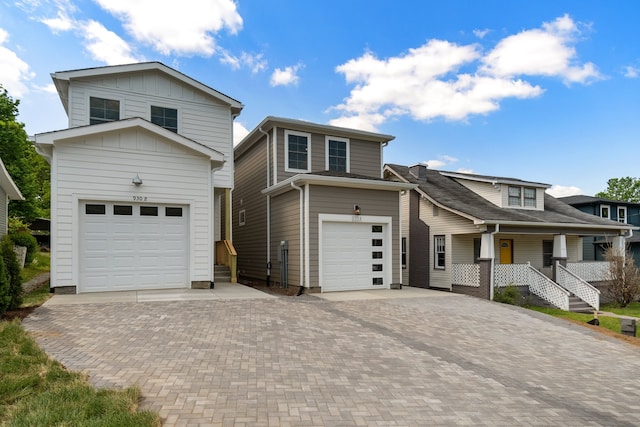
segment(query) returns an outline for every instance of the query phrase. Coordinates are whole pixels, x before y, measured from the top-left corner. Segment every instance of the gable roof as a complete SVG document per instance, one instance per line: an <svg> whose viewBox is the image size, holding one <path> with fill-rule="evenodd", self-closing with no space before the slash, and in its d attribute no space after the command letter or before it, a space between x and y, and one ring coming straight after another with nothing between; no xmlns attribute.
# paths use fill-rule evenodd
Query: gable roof
<svg viewBox="0 0 640 427"><path fill-rule="evenodd" d="M160 126L138 117L97 124L75 127L62 130L48 132L35 135L35 143L39 153L49 160L51 159L52 147L58 142L75 138L94 135L106 132L136 128L141 128L170 140L184 147L201 154L209 158L212 164L222 164L225 160L223 154L212 148L186 137L168 130Z"/></svg>
<svg viewBox="0 0 640 427"><path fill-rule="evenodd" d="M263 132L267 132L275 127L281 127L294 130L323 134L331 136L349 138L359 138L365 140L383 143L387 143L394 139L394 136L348 128L320 124L301 120L272 116L268 116L234 147L234 156L238 156L245 152L264 136Z"/></svg>
<svg viewBox="0 0 640 427"><path fill-rule="evenodd" d="M11 177L6 168L2 160L0 158L0 186L5 192L10 200L25 200L19 189Z"/></svg>
<svg viewBox="0 0 640 427"><path fill-rule="evenodd" d="M117 74L148 71L153 70L166 74L226 104L231 108L233 116L239 115L244 105L238 101L160 62L155 61L130 64L89 68L80 69L56 72L51 74L53 80L66 112L68 113L69 103L69 85L71 80L81 78L112 76Z"/></svg>
<svg viewBox="0 0 640 427"><path fill-rule="evenodd" d="M582 212L564 203L545 193L544 198L544 210L530 210L499 207L458 182L446 173L430 169L426 169L426 182L421 182L410 173L409 167L395 164L388 164L384 168L404 181L418 184L417 191L436 205L471 220L476 224L485 224L489 225L502 224L545 227L552 226L559 226L583 228L593 228L617 230L628 230L637 228L632 226L601 218Z"/></svg>
<svg viewBox="0 0 640 427"><path fill-rule="evenodd" d="M561 197L557 199L561 201L572 206L581 205L609 204L613 204L629 206L640 206L640 203L608 199L591 196L583 195L576 195L572 196Z"/></svg>

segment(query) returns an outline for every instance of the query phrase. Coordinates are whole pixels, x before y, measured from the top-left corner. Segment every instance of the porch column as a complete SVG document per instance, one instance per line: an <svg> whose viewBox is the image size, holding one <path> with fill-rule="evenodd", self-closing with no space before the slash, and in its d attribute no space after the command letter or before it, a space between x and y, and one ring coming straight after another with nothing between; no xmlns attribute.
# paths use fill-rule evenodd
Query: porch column
<svg viewBox="0 0 640 427"><path fill-rule="evenodd" d="M625 257L626 251L626 240L624 236L615 236L612 240L612 250L613 250L615 254L620 256Z"/></svg>
<svg viewBox="0 0 640 427"><path fill-rule="evenodd" d="M480 283L479 296L492 301L493 295L493 274L494 254L495 256L493 235L490 233L484 233L481 235L480 256L478 260L480 271Z"/></svg>
<svg viewBox="0 0 640 427"><path fill-rule="evenodd" d="M566 235L562 234L554 235L553 245L552 264L552 279L556 282L557 266L558 261L562 266L566 267L567 263Z"/></svg>
<svg viewBox="0 0 640 427"><path fill-rule="evenodd" d="M232 214L231 209L231 189L225 187L224 200L225 215L225 220L223 238L225 240L231 240L231 219Z"/></svg>

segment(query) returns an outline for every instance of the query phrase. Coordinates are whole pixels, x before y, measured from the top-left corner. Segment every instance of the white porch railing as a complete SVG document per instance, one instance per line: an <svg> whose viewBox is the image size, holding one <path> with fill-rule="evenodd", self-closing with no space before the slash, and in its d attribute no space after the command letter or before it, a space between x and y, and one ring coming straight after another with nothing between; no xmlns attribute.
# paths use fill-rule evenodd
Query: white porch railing
<svg viewBox="0 0 640 427"><path fill-rule="evenodd" d="M600 291L588 283L580 277L561 265L560 263L556 261L556 279L559 285L566 289L588 304L596 310L599 310L599 305Z"/></svg>
<svg viewBox="0 0 640 427"><path fill-rule="evenodd" d="M609 263L605 261L600 261L598 262L579 262L567 263L567 270L579 277L588 282L604 281L608 280L609 274Z"/></svg>
<svg viewBox="0 0 640 427"><path fill-rule="evenodd" d="M569 311L569 292L554 282L542 273L528 264L499 264L495 266L494 285L500 287L504 287L509 285L522 286L528 286L529 291L556 307L565 311Z"/></svg>
<svg viewBox="0 0 640 427"><path fill-rule="evenodd" d="M452 264L452 284L456 285L472 287L480 287L480 268L478 264Z"/></svg>

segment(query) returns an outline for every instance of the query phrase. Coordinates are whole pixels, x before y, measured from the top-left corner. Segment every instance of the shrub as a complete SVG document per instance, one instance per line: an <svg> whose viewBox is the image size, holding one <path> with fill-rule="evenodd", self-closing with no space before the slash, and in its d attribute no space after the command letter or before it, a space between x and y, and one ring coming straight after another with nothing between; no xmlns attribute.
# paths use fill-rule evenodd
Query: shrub
<svg viewBox="0 0 640 427"><path fill-rule="evenodd" d="M622 307L626 307L630 303L638 300L640 296L640 271L636 265L633 257L628 249L623 253L609 246L605 253L605 258L609 264L608 274L609 284L607 288L607 292L612 299Z"/></svg>
<svg viewBox="0 0 640 427"><path fill-rule="evenodd" d="M0 256L0 316L9 309L12 301L12 296L10 292L10 284L3 259Z"/></svg>
<svg viewBox="0 0 640 427"><path fill-rule="evenodd" d="M31 235L28 231L23 231L9 235L15 246L23 246L27 248L27 252L25 262L26 265L30 264L33 260L37 252L38 248L38 244L36 238Z"/></svg>
<svg viewBox="0 0 640 427"><path fill-rule="evenodd" d="M513 285L508 285L502 289L498 288L499 287L494 288L494 296L493 300L497 302L509 304L514 305L518 305L520 297L519 291L517 287Z"/></svg>
<svg viewBox="0 0 640 427"><path fill-rule="evenodd" d="M14 248L14 241L7 235L5 235L0 242L0 258L2 258L5 270L5 274L9 283L8 289L9 303L7 309L11 310L19 307L22 301L22 286L20 274L20 267Z"/></svg>
<svg viewBox="0 0 640 427"><path fill-rule="evenodd" d="M10 216L7 221L8 233L11 234L25 231L29 231L29 224L25 223L22 219L14 216Z"/></svg>

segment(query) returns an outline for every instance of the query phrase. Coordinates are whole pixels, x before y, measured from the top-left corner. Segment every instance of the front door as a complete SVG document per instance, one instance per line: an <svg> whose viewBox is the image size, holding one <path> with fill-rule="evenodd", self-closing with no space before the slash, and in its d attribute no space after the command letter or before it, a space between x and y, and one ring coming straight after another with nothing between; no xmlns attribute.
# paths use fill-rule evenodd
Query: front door
<svg viewBox="0 0 640 427"><path fill-rule="evenodd" d="M500 253L500 264L513 264L513 240L509 239L499 239Z"/></svg>

